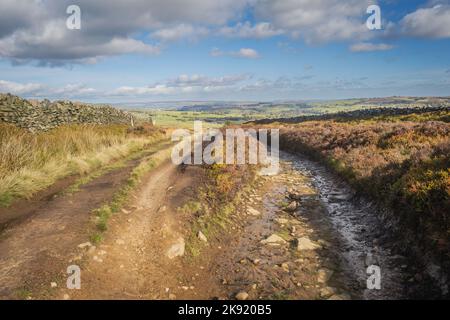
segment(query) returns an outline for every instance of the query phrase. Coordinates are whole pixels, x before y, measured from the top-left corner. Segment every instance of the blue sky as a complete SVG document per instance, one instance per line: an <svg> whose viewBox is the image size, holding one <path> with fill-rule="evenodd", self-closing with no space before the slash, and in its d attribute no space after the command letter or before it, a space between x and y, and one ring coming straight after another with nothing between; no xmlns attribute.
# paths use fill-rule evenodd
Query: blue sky
<svg viewBox="0 0 450 320"><path fill-rule="evenodd" d="M0 4L0 92L10 92L28 98L69 99L96 102L118 102L193 100L285 100L324 99L402 95L427 96L450 96L450 1L404 0L369 1L361 0L223 0L218 1L200 0L105 1L3 0ZM382 30L369 30L366 25L368 5L376 4L381 8ZM81 30L70 30L66 27L67 7L71 4L77 4L81 11Z"/></svg>

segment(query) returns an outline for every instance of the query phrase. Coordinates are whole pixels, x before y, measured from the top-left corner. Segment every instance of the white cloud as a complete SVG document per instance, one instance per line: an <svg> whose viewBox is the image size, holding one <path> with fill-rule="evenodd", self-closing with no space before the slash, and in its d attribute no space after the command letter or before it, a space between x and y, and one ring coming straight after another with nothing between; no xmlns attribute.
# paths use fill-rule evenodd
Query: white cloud
<svg viewBox="0 0 450 320"><path fill-rule="evenodd" d="M244 81L250 79L250 76L246 74L236 75L231 75L220 77L211 77L195 74L193 75L181 75L173 79L170 79L162 83L156 83L152 85L143 87L136 87L126 86L120 87L112 91L109 95L117 95L121 96L130 95L171 95L192 93L199 92L207 92L218 91L233 88Z"/></svg>
<svg viewBox="0 0 450 320"><path fill-rule="evenodd" d="M0 56L18 60L30 60L34 59L46 62L52 64L64 63L68 61L77 62L85 62L99 57L131 53L152 54L159 54L160 48L129 37L114 37L102 39L91 38L78 33L74 33L64 27L64 20L52 20L45 24L40 28L33 30L17 30L12 34L0 40Z"/></svg>
<svg viewBox="0 0 450 320"><path fill-rule="evenodd" d="M365 0L318 0L314 1L304 0L260 0L255 8L256 16L271 23L274 28L285 30L294 38L303 38L309 43L316 43L332 41L349 40L363 40L369 38L373 35L366 27L365 21L368 16L366 12L368 5L373 3L373 1Z"/></svg>
<svg viewBox="0 0 450 320"><path fill-rule="evenodd" d="M43 89L44 87L43 85L34 83L27 83L23 84L15 82L0 80L0 92L16 94L17 95L24 95L34 93L38 91Z"/></svg>
<svg viewBox="0 0 450 320"><path fill-rule="evenodd" d="M94 95L98 93L98 90L95 89L87 86L83 84L68 84L60 88L56 88L52 89L49 90L49 94L53 96L68 97L90 96Z"/></svg>
<svg viewBox="0 0 450 320"><path fill-rule="evenodd" d="M395 47L392 45L382 43L378 44L371 43L365 42L363 42L361 43L354 44L350 46L350 50L353 52L364 52L381 51L385 51L393 49Z"/></svg>
<svg viewBox="0 0 450 320"><path fill-rule="evenodd" d="M400 22L401 32L405 35L429 38L450 38L450 5L436 5L429 8L421 8L405 16Z"/></svg>
<svg viewBox="0 0 450 320"><path fill-rule="evenodd" d="M218 1L202 0L135 0L131 1L113 0L79 0L75 3L81 8L82 18L81 30L67 30L65 23L67 6L74 3L68 0L51 0L41 1L19 0L1 0L0 5L0 56L17 62L37 61L44 65L56 65L68 63L83 63L104 57L132 53L154 54L160 51L159 47L136 39L134 35L146 32L152 33L160 40L166 41L205 33L206 29L198 26L203 25L206 27L222 26L240 14L248 0L222 0Z"/></svg>
<svg viewBox="0 0 450 320"><path fill-rule="evenodd" d="M67 30L65 23L67 6L73 2L68 0L51 0L41 1L19 0L1 0L0 5L0 57L19 63L35 61L42 65L60 65L68 63L94 63L104 57L126 54L159 54L162 47L152 41L168 42L182 40L195 40L212 35L222 37L252 39L262 39L281 35L303 40L311 44L344 41L368 43L384 33L369 31L365 24L368 15L366 11L368 5L379 2L371 0L173 0L135 0L131 1L113 0L79 0L75 3L80 6L82 13L82 30ZM396 24L401 36L413 36L429 38L450 38L450 5L448 0L429 0L426 5L407 15ZM225 55L248 58L255 58L260 55L253 49L244 48L235 52L215 50L210 54L216 56ZM393 22L384 22L386 31L392 32ZM248 14L252 15L254 23L242 19ZM143 40L136 35L150 34L150 38ZM386 47L378 46L370 50L385 50Z"/></svg>
<svg viewBox="0 0 450 320"><path fill-rule="evenodd" d="M217 57L221 56L225 54L224 52L217 48L213 48L210 52L210 55L213 57Z"/></svg>
<svg viewBox="0 0 450 320"><path fill-rule="evenodd" d="M97 94L102 94L99 90L92 88L80 83L76 84L67 84L61 87L52 87L47 85L35 83L20 83L2 80L0 80L0 92L5 93L9 93L22 96L31 97L40 97L51 98L55 97L59 99L83 97L91 97Z"/></svg>
<svg viewBox="0 0 450 320"><path fill-rule="evenodd" d="M174 88L171 88L164 85L156 85L153 87L137 87L123 86L118 88L112 92L112 95L165 95L174 93Z"/></svg>
<svg viewBox="0 0 450 320"><path fill-rule="evenodd" d="M265 22L261 22L252 26L249 21L242 23L238 23L235 25L230 27L230 26L223 27L219 30L218 34L228 37L247 38L255 38L259 39L271 37L283 34L285 32L280 29L276 29L269 23Z"/></svg>
<svg viewBox="0 0 450 320"><path fill-rule="evenodd" d="M233 53L233 55L240 57L252 59L255 59L260 57L259 53L255 50L250 48L242 48L237 52Z"/></svg>
<svg viewBox="0 0 450 320"><path fill-rule="evenodd" d="M195 27L191 25L184 24L180 24L175 26L167 28L160 29L152 33L151 36L152 38L164 41L191 40L196 40L201 37L207 36L209 34L209 30L204 27Z"/></svg>
<svg viewBox="0 0 450 320"><path fill-rule="evenodd" d="M255 50L250 48L241 48L240 50L236 51L223 51L217 48L213 48L210 52L210 55L214 57L225 56L239 57L240 58L255 59L260 58L260 54Z"/></svg>

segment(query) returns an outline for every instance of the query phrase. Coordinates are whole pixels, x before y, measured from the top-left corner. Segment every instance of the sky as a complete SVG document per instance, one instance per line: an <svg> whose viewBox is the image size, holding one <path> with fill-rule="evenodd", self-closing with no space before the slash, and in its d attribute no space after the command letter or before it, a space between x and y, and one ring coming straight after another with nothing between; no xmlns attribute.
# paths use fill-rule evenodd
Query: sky
<svg viewBox="0 0 450 320"><path fill-rule="evenodd" d="M450 96L450 0L212 0L70 0L0 0L0 92L8 92L27 98L63 99L111 103L166 101L256 101L334 99L391 96ZM366 21L375 13L367 8L376 4L380 9L381 28L369 28ZM80 15L68 9L72 4L78 6Z"/></svg>

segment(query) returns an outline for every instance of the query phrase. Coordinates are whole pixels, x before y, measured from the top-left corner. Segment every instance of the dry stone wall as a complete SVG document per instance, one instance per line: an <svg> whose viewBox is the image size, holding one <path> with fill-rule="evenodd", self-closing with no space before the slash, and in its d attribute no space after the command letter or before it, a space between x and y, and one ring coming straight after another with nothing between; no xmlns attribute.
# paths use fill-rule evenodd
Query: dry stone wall
<svg viewBox="0 0 450 320"><path fill-rule="evenodd" d="M134 119L132 114L109 106L96 106L66 101L59 101L51 102L48 100L38 101L28 100L9 94L0 94L0 122L9 123L33 131L46 131L61 125L68 124L134 124Z"/></svg>

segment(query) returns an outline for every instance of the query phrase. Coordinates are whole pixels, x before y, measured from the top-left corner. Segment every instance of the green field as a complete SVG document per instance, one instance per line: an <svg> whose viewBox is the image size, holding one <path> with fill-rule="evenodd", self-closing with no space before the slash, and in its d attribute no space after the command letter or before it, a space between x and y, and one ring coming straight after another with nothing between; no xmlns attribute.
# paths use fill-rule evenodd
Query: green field
<svg viewBox="0 0 450 320"><path fill-rule="evenodd" d="M166 107L168 108L143 107L132 112L138 120L147 121L151 118L157 126L170 127L192 128L194 121L198 120L203 121L205 126L212 127L220 127L226 124L237 124L254 120L270 118L274 119L279 118L287 118L301 116L318 115L341 112L352 111L363 109L384 108L411 108L422 107L432 105L443 105L450 106L450 99L446 98L426 98L404 97L392 97L388 98L374 98L322 101L300 102L282 102L278 103L274 102L236 103L227 102L219 103L199 103L195 105Z"/></svg>

